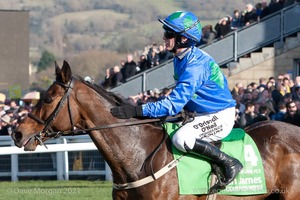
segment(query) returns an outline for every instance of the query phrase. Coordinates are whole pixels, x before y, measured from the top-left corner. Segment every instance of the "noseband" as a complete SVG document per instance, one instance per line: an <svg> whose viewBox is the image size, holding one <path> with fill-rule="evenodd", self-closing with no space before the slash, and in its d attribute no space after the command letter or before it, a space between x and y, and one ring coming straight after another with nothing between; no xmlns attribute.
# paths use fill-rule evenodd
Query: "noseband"
<svg viewBox="0 0 300 200"><path fill-rule="evenodd" d="M68 109L71 125L71 129L74 130L74 125L72 117L70 104L69 99L69 97L71 93L74 86L75 78L71 76L71 80L66 84L56 81L53 82L53 84L57 84L66 89L66 92L54 110L47 119L48 120L44 121L40 118L30 113L28 113L28 117L29 117L34 120L40 124L44 125L44 126L43 130L38 133L38 134L34 136L35 140L38 140L40 144L45 146L47 149L47 146L43 143L42 138L45 137L52 137L56 138L60 136L59 132L54 132L51 126L52 122L54 121L58 114L61 110L67 100L68 108Z"/></svg>

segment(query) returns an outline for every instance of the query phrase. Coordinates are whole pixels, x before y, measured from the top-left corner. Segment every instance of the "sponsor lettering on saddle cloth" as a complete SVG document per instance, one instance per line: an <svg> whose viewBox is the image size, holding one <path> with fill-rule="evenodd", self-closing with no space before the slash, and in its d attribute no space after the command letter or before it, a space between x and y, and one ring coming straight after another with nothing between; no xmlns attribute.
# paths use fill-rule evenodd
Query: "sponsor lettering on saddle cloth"
<svg viewBox="0 0 300 200"><path fill-rule="evenodd" d="M222 140L222 145L221 150L229 155L238 159L244 166L233 182L227 185L225 189L218 192L218 194L231 195L250 195L263 194L267 193L265 177L261 157L256 145L250 136L241 129L237 128L232 130L228 136ZM191 154L187 154L181 158L177 166L177 170L180 194L207 194L210 187L211 175L211 164L197 156ZM164 123L164 127L171 138L179 128L179 125L174 123ZM178 158L185 153L180 151L174 146L172 147L174 158Z"/></svg>

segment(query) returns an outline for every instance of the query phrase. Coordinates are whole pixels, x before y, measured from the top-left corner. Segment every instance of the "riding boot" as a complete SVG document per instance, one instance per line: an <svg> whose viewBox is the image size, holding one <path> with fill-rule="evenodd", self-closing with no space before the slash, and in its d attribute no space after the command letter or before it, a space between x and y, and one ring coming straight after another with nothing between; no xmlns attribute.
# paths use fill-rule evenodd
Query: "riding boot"
<svg viewBox="0 0 300 200"><path fill-rule="evenodd" d="M227 185L232 182L243 167L243 166L240 162L240 161L228 155L221 151L216 147L208 142L198 139L197 138L194 146L193 149L191 149L185 145L185 149L190 153L197 154L195 155L201 156L211 161L224 168L224 172L225 180L221 182L223 183L221 184Z"/></svg>

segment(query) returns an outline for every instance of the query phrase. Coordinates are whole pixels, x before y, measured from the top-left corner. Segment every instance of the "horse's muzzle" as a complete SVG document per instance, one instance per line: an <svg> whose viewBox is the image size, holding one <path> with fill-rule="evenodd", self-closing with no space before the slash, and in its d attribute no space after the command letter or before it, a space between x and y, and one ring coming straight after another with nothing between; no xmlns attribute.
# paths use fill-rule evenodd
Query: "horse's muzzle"
<svg viewBox="0 0 300 200"><path fill-rule="evenodd" d="M14 131L11 135L12 139L13 139L16 146L20 148L22 147L22 142L21 144L22 137L22 133L17 131Z"/></svg>

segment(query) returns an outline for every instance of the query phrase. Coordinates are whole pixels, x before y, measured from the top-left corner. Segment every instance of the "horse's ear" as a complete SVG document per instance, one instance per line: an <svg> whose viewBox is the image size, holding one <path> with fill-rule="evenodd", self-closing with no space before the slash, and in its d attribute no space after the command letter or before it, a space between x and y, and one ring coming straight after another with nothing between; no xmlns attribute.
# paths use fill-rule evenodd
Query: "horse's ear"
<svg viewBox="0 0 300 200"><path fill-rule="evenodd" d="M60 68L57 63L55 59L55 75L58 76L56 75L60 74L61 69Z"/></svg>
<svg viewBox="0 0 300 200"><path fill-rule="evenodd" d="M58 75L58 74L56 74L58 79L59 78L60 78L60 82L61 81L64 83L68 83L71 78L72 74L71 69L67 61L64 60L62 68L59 73L59 76Z"/></svg>

